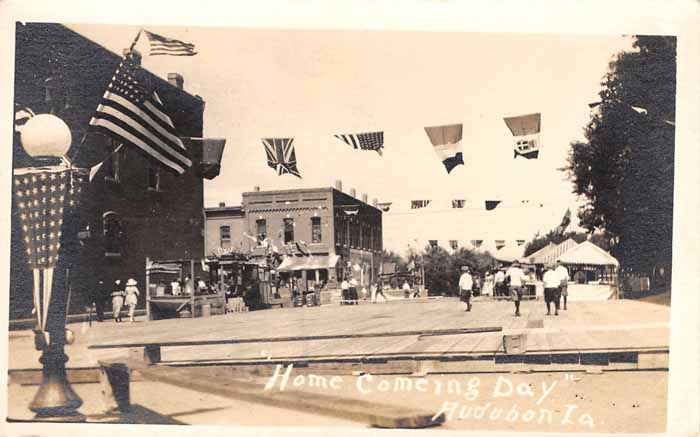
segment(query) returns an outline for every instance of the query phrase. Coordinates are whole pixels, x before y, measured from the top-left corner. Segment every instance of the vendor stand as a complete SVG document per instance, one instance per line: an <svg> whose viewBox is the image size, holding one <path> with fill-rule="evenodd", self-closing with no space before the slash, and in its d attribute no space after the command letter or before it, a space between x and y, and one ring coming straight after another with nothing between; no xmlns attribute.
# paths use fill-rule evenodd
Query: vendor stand
<svg viewBox="0 0 700 437"><path fill-rule="evenodd" d="M147 258L146 263L146 304L147 320L154 320L171 317L198 317L225 313L225 297L223 292L211 278L211 271L207 272L200 260L179 260L153 261Z"/></svg>
<svg viewBox="0 0 700 437"><path fill-rule="evenodd" d="M204 262L210 272L211 281L216 283L227 300L236 299L242 299L247 309L254 310L268 308L278 303L272 285L276 283L275 273L264 260L253 261L247 255L236 253L227 253L219 255L207 257Z"/></svg>

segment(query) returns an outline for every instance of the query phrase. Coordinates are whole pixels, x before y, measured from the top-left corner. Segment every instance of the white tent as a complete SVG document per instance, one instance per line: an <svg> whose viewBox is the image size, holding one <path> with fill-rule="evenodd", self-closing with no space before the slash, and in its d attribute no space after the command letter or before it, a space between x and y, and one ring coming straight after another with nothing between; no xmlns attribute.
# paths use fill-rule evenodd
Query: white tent
<svg viewBox="0 0 700 437"><path fill-rule="evenodd" d="M524 252L524 246L510 245L506 245L499 250L494 254L494 258L499 261L508 263L512 262L521 258Z"/></svg>
<svg viewBox="0 0 700 437"><path fill-rule="evenodd" d="M586 241L572 248L557 258L557 260L565 264L576 265L609 266L619 267L619 263L613 256L596 245L588 241Z"/></svg>

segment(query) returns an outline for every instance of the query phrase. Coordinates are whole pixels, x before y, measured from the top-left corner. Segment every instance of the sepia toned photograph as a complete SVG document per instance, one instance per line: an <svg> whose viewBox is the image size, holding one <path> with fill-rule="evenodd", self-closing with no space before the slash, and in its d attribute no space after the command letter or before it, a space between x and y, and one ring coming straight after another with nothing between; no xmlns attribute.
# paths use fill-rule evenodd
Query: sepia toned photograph
<svg viewBox="0 0 700 437"><path fill-rule="evenodd" d="M344 430L381 429L658 434L667 432L674 256L674 217L678 36L671 34L569 34L97 24L15 21L12 165L6 176L11 193L8 309L7 422L109 424L127 431L129 425L206 425Z"/></svg>

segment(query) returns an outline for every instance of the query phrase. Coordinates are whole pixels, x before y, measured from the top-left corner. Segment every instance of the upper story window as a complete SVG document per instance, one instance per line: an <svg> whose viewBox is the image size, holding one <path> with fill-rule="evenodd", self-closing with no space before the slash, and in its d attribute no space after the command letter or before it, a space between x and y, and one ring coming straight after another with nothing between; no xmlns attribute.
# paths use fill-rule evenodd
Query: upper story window
<svg viewBox="0 0 700 437"><path fill-rule="evenodd" d="M452 208L464 208L465 204L465 200L463 199L455 199L453 200L452 201Z"/></svg>
<svg viewBox="0 0 700 437"><path fill-rule="evenodd" d="M311 225L312 243L322 243L322 238L321 217L311 217Z"/></svg>
<svg viewBox="0 0 700 437"><path fill-rule="evenodd" d="M231 230L230 226L220 226L220 247L223 248L229 248L231 243Z"/></svg>
<svg viewBox="0 0 700 437"><path fill-rule="evenodd" d="M294 241L294 219L290 218L285 218L283 222L284 232L284 243L286 244Z"/></svg>
<svg viewBox="0 0 700 437"><path fill-rule="evenodd" d="M103 233L105 244L105 255L110 256L121 256L125 244L126 236L125 227L119 215L116 212L110 211L103 214Z"/></svg>
<svg viewBox="0 0 700 437"><path fill-rule="evenodd" d="M122 178L121 169L122 171L123 153L120 145L120 148L111 154L107 159L104 164L105 170L105 177L113 181L119 182Z"/></svg>
<svg viewBox="0 0 700 437"><path fill-rule="evenodd" d="M153 161L149 161L148 168L147 179L148 189L153 190L162 190L161 177L161 169L159 165Z"/></svg>
<svg viewBox="0 0 700 437"><path fill-rule="evenodd" d="M266 239L267 235L267 227L266 220L264 219L260 219L256 220L256 234L258 243L262 242Z"/></svg>

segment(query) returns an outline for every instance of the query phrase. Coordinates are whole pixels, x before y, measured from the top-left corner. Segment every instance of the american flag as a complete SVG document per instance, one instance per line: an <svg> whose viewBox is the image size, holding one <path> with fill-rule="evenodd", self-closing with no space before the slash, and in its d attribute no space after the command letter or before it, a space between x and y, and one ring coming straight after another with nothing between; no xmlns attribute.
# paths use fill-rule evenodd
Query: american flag
<svg viewBox="0 0 700 437"><path fill-rule="evenodd" d="M17 169L14 173L14 188L17 210L19 216L28 263L31 269L52 268L56 266L58 259L64 220L70 210L74 212L84 178L63 166L27 169Z"/></svg>
<svg viewBox="0 0 700 437"><path fill-rule="evenodd" d="M150 56L160 55L183 56L192 56L198 54L194 50L194 46L193 44L174 39L167 38L144 30L144 31L147 36L150 43Z"/></svg>
<svg viewBox="0 0 700 437"><path fill-rule="evenodd" d="M293 138L263 138L262 142L264 146L267 157L267 162L268 166L276 170L279 175L286 174L290 174L302 178L297 167L297 162L293 142Z"/></svg>
<svg viewBox="0 0 700 437"><path fill-rule="evenodd" d="M148 88L148 78L142 78L138 67L127 57L119 66L89 124L123 142L137 146L162 164L181 174L191 165L188 153L176 132L171 119L165 112L162 102L155 91Z"/></svg>
<svg viewBox="0 0 700 437"><path fill-rule="evenodd" d="M355 149L370 150L376 151L381 155L381 149L383 148L384 132L380 131L378 132L374 132L354 134L336 134L335 137L341 140Z"/></svg>

